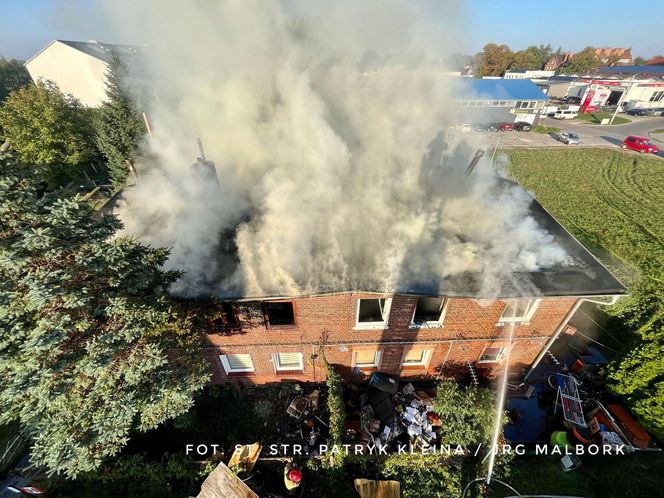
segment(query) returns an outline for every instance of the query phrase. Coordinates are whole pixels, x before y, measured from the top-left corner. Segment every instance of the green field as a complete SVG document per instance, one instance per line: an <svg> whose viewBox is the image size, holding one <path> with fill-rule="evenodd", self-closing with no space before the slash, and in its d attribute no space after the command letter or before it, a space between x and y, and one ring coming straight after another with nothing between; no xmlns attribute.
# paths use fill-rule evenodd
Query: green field
<svg viewBox="0 0 664 498"><path fill-rule="evenodd" d="M508 154L511 161L509 174L529 191L533 191L541 204L583 243L588 247L628 285L633 281L635 267L648 278L664 282L664 161L655 158L636 156L618 151L594 149L550 149L546 150L510 150Z"/></svg>
<svg viewBox="0 0 664 498"><path fill-rule="evenodd" d="M623 152L599 149L508 150L510 175L535 195L539 202L628 286L630 294L610 310L613 331L623 344L609 369L612 389L619 394L644 427L662 440L664 436L664 383L663 374L664 330L661 325L664 314L664 160L639 156ZM547 494L551 493L593 497L661 496L659 476L664 468L664 454L625 457L582 458L583 468L573 472L563 473L558 467L557 460L531 457L517 457L513 463L509 480L521 493Z"/></svg>
<svg viewBox="0 0 664 498"><path fill-rule="evenodd" d="M595 113L579 113L576 119L588 122L592 124L600 124L602 119L610 119L613 114L612 112L599 112ZM623 124L631 122L630 118L626 118L621 116L616 116L616 117L611 125L616 125Z"/></svg>

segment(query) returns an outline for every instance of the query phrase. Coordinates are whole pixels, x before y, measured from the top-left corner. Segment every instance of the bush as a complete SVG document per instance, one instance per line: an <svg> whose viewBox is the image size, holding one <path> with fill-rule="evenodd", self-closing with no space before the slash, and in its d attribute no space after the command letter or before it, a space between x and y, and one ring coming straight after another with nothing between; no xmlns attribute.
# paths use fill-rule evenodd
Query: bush
<svg viewBox="0 0 664 498"><path fill-rule="evenodd" d="M454 381L444 381L439 384L433 404L443 423L441 438L443 444L460 445L469 448L481 444L485 445L490 442L493 433L495 405L496 401L494 393L490 389L472 386L463 387Z"/></svg>

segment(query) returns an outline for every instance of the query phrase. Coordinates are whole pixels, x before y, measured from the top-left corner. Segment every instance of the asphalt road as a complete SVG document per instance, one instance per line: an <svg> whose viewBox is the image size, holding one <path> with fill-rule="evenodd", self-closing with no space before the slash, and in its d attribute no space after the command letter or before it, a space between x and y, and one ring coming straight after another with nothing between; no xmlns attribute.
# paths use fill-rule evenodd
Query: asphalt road
<svg viewBox="0 0 664 498"><path fill-rule="evenodd" d="M664 129L664 117L635 117L629 116L632 122L620 125L597 125L575 120L558 120L550 118L545 119L544 126L560 128L562 130L577 133L581 139L581 147L615 148L619 146L628 135L650 136L660 148L664 148L664 134L650 135L653 130ZM494 145L499 139L499 146L507 148L517 147L532 148L567 147L578 147L573 145L569 146L556 140L550 135L540 133L511 131L512 132L482 132ZM664 150L660 150L657 156L664 159Z"/></svg>

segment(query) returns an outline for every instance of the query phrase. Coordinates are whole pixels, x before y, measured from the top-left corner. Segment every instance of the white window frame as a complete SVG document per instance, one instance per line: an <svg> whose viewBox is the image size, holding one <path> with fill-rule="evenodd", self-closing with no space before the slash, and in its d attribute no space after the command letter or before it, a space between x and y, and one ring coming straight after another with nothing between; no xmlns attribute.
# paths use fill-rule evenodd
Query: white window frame
<svg viewBox="0 0 664 498"><path fill-rule="evenodd" d="M389 318L390 311L391 307L392 298L358 298L356 306L356 321L354 329L357 330L383 330L388 328ZM384 318L382 322L359 322L359 316L360 304L363 299L369 300L370 299L385 299L385 303L383 313Z"/></svg>
<svg viewBox="0 0 664 498"><path fill-rule="evenodd" d="M276 372L277 371L304 371L304 358L303 353L298 352L294 353L283 352L281 353L272 353L272 361ZM282 366L280 363L280 354L295 354L299 355L299 365L295 367L291 366Z"/></svg>
<svg viewBox="0 0 664 498"><path fill-rule="evenodd" d="M246 353L235 353L237 354L223 355L219 355L220 360L226 374L233 373L254 372L253 359L250 354ZM249 356L252 366L249 368L242 368L236 369L232 368L226 356L237 355L241 354Z"/></svg>
<svg viewBox="0 0 664 498"><path fill-rule="evenodd" d="M515 300L514 299L506 301L506 305L500 318L498 323L499 327L508 323L528 323L532 317L539 307L542 300L541 298L521 298L524 299L528 299L528 304L526 308L526 314L523 316L504 316L505 313L511 301Z"/></svg>
<svg viewBox="0 0 664 498"><path fill-rule="evenodd" d="M382 353L380 350L376 350L372 351L374 354L374 364L358 364L357 361L356 356L358 352L365 352L369 350L355 350L352 354L352 361L353 365L351 366L361 369L375 368L379 368L381 363L382 357Z"/></svg>
<svg viewBox="0 0 664 498"><path fill-rule="evenodd" d="M449 299L442 296L443 301L440 315L438 320L432 321L427 321L422 324L418 324L414 322L414 320L417 310L417 302L412 314L411 321L409 328L413 329L424 328L439 328L443 327L443 324L449 303Z"/></svg>
<svg viewBox="0 0 664 498"><path fill-rule="evenodd" d="M505 356L505 347L487 346L482 352L477 362L479 364L487 364L500 363ZM495 360L481 360L482 357L487 349L499 349L499 354Z"/></svg>
<svg viewBox="0 0 664 498"><path fill-rule="evenodd" d="M401 361L401 367L415 367L419 366L423 367L427 367L431 358L432 354L432 349L416 349L413 351L422 351L422 359L417 362L413 362L405 363L406 356L409 351L404 350Z"/></svg>

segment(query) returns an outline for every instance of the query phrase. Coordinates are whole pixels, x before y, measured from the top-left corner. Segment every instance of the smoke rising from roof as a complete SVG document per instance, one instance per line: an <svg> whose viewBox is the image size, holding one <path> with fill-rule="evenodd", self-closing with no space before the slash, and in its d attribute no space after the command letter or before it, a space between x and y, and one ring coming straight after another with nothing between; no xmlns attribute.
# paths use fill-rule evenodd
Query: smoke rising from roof
<svg viewBox="0 0 664 498"><path fill-rule="evenodd" d="M148 111L154 132L145 159L137 164L142 180L126 191L119 212L127 232L147 243L173 247L169 264L187 272L173 290L182 295L258 296L293 295L342 290L392 291L426 287L444 294L455 280L468 273L481 274L481 296L496 296L514 273L534 271L565 261L565 252L528 216L529 196L516 186L501 181L489 167L490 154L485 154L470 177L463 175L480 144L466 134L450 131L449 125L463 121L453 103L464 93L461 80L443 75L441 46L453 53L458 37L455 1L443 6L452 17L432 35L432 26L420 23L418 15L405 1L333 2L328 7L307 4L308 17L293 16L298 4L251 0L179 2L173 0L109 1L108 10L127 38L151 45L140 68L151 89ZM222 188L192 176L190 166L197 154L196 137L202 137L208 159L215 161ZM222 257L228 238L234 239L238 255Z"/></svg>

